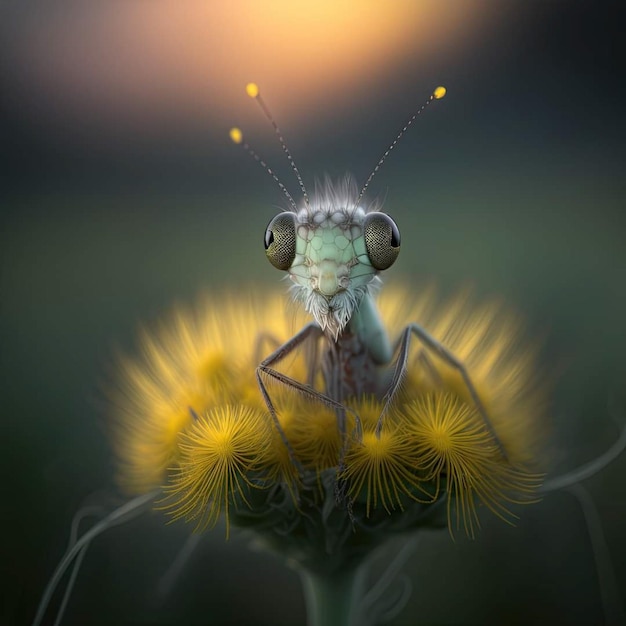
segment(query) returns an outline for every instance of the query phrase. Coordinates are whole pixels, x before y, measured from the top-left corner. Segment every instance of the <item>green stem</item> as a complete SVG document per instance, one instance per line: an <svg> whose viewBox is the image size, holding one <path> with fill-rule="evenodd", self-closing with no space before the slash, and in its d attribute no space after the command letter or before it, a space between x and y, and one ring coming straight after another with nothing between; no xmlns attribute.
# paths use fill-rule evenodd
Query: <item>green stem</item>
<svg viewBox="0 0 626 626"><path fill-rule="evenodd" d="M308 626L351 626L355 624L356 614L359 600L363 597L366 569L362 563L356 563L332 573L314 573L307 570L301 570L301 574L307 610Z"/></svg>

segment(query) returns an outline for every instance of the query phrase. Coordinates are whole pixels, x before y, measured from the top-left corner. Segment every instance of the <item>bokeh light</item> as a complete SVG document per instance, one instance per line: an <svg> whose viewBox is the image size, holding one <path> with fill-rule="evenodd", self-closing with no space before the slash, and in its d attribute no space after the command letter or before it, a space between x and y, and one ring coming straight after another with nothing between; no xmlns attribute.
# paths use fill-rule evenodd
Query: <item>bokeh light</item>
<svg viewBox="0 0 626 626"><path fill-rule="evenodd" d="M22 98L31 112L45 123L56 116L65 126L70 119L76 133L92 135L100 130L100 140L108 138L103 129L113 133L163 133L165 123L176 125L172 132L206 127L245 111L240 89L251 79L261 83L280 107L281 120L306 119L310 125L330 112L338 115L385 84L385 76L409 66L417 69L414 80L419 80L419 68L432 64L432 60L459 54L493 18L493 12L482 2L443 3L436 0L397 0L389 4L368 0L260 3L249 0L210 3L192 0L182 6L176 1L144 2L116 0L98 3L62 2L35 11L16 8L17 28L7 39L13 98Z"/></svg>

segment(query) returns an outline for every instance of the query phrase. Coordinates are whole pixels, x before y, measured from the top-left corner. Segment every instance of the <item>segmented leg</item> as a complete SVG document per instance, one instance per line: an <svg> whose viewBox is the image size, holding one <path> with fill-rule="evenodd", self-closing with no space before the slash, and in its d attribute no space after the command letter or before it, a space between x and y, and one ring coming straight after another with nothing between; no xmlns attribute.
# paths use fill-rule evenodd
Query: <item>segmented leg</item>
<svg viewBox="0 0 626 626"><path fill-rule="evenodd" d="M280 347L281 343L279 339L273 334L263 331L258 334L255 339L255 346L253 352L253 362L257 363L261 361L265 352L265 346L269 346L273 351Z"/></svg>
<svg viewBox="0 0 626 626"><path fill-rule="evenodd" d="M283 442L287 448L292 460L298 469L302 469L294 454L291 446L279 422L276 410L262 376L266 376L300 393L309 398L337 411L340 429L345 438L345 414L348 409L339 402L325 394L318 391L308 384L304 384L277 370L273 367L310 339L316 340L322 337L323 333L318 325L313 322L307 325L289 340L279 347L258 366L256 372L257 383L269 412ZM309 373L309 378L314 378L315 371ZM310 369L315 369L314 364Z"/></svg>
<svg viewBox="0 0 626 626"><path fill-rule="evenodd" d="M307 378L306 382L308 386L313 387L317 370L316 366L319 356L318 345L318 341L309 341L300 345L305 349L304 358L306 364ZM282 346L281 340L271 333L265 332L261 332L256 336L253 361L256 363L262 362L265 351L266 344L271 350L276 351Z"/></svg>
<svg viewBox="0 0 626 626"><path fill-rule="evenodd" d="M484 425L496 444L505 461L507 457L505 449L496 434L488 417L487 413L464 364L452 353L418 324L410 323L402 332L399 344L398 354L391 382L385 397L385 403L375 431L379 434L382 427L383 419L392 403L399 389L407 370L410 342L411 336L415 335L425 347L429 349L443 361L458 371L462 378L475 406L481 417Z"/></svg>
<svg viewBox="0 0 626 626"><path fill-rule="evenodd" d="M416 360L423 364L424 368L430 376L433 382L436 386L440 386L442 382L442 378L433 363L427 352L422 348L417 355Z"/></svg>

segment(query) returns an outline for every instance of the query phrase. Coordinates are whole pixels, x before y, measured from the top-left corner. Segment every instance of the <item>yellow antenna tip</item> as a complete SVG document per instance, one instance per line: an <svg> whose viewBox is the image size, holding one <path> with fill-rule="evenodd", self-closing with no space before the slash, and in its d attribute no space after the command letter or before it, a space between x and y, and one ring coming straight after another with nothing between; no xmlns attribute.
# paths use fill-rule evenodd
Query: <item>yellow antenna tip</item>
<svg viewBox="0 0 626 626"><path fill-rule="evenodd" d="M239 144L243 141L243 136L242 132L239 128L235 127L231 128L229 133L231 141L232 140L235 144Z"/></svg>
<svg viewBox="0 0 626 626"><path fill-rule="evenodd" d="M246 85L246 93L252 98L256 98L259 94L259 88L257 84L251 82Z"/></svg>
<svg viewBox="0 0 626 626"><path fill-rule="evenodd" d="M446 88L442 86L438 86L434 91L432 96L436 99L440 99L444 97L445 96L447 92Z"/></svg>

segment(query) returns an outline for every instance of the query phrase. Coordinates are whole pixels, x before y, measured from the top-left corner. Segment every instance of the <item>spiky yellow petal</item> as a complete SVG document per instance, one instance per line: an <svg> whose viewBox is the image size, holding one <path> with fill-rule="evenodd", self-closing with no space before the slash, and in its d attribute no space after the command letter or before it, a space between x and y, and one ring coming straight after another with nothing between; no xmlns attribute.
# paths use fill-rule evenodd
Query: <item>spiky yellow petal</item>
<svg viewBox="0 0 626 626"><path fill-rule="evenodd" d="M455 394L438 392L420 396L405 406L406 415L409 421L408 430L415 444L415 450L419 459L418 466L424 473L424 479L434 482L440 490L442 483L447 492L450 532L462 526L468 536L474 536L475 530L479 525L476 509L476 501L485 505L495 514L507 521L513 516L507 505L514 502L528 502L539 485L541 477L509 463L503 456L475 408L459 399ZM456 513L452 515L452 504L456 504Z"/></svg>
<svg viewBox="0 0 626 626"><path fill-rule="evenodd" d="M418 460L414 443L408 435L406 423L393 415L387 415L382 423L381 431L377 433L377 426L384 404L372 397L367 397L349 402L348 406L355 411L359 418L362 430L362 437L352 437L345 459L344 477L348 482L349 495L355 499L364 497L366 502L366 515L369 516L371 509L381 506L389 513L397 507L403 509L403 500L411 499L422 501L430 501L429 495L425 490L415 470Z"/></svg>
<svg viewBox="0 0 626 626"><path fill-rule="evenodd" d="M143 358L123 363L115 433L122 483L137 494L164 484L177 504L176 515L196 519L200 526L210 524L234 502L245 503L248 473L253 470L259 485L285 484L296 500L307 471L321 476L326 469L338 468L348 488L348 497L364 503L365 516L375 509L389 512L407 505L411 499L429 501L440 492L448 494L450 527L463 527L471 535L477 523L476 504L481 502L504 518L509 517L508 502L526 500L539 478L523 469L534 457L541 397L530 384L534 376L532 351L519 349L517 321L492 303L476 309L464 295L438 307L432 289L415 300L407 292L389 289L379 299L383 321L394 337L408 322L417 321L464 363L485 407L490 424L507 453L504 458L479 417L462 375L415 339L409 354L409 367L399 394L384 420L380 433L375 431L382 408L380 395L348 400L343 431L341 413L292 388L267 380L268 390L290 450L270 417L254 377L256 366L304 325L304 315L285 309L285 301L276 295L261 299L219 297L200 307L195 315L181 313L154 334L144 336ZM209 461L207 431L221 421L215 415L226 406L261 417L266 438L263 455L257 455L254 469L231 456L232 463ZM300 348L272 367L304 384L313 376L315 389L324 390L322 367L309 372L311 352Z"/></svg>
<svg viewBox="0 0 626 626"><path fill-rule="evenodd" d="M331 467L336 467L340 460L342 445L342 435L336 412L328 407L304 397L294 396L294 419L288 431L296 457L306 469L310 469L318 473ZM352 427L352 423L347 415L346 418L345 435Z"/></svg>
<svg viewBox="0 0 626 626"><path fill-rule="evenodd" d="M264 404L253 375L260 359L291 336L303 319L285 313L283 300L279 297L266 299L226 296L204 301L193 314L180 310L154 333L144 332L142 338L142 357L134 360L122 358L117 388L113 395L116 408L113 425L114 442L119 461L119 481L130 493L142 493L162 484L168 467L172 466L179 453L177 437L191 425L194 413L199 414L216 406L229 403L244 404L264 410ZM297 354L281 367L297 378L305 375L304 358ZM259 343L259 336L266 337L266 342Z"/></svg>
<svg viewBox="0 0 626 626"><path fill-rule="evenodd" d="M165 488L170 501L167 506L174 518L183 518L196 521L196 528L202 529L215 524L221 513L225 514L228 529L228 514L230 506L238 500L247 504L246 493L248 489L255 486L250 479L251 474L264 465L271 434L266 416L261 412L242 405L232 406L227 405L215 408L200 416L181 437L179 462Z"/></svg>
<svg viewBox="0 0 626 626"><path fill-rule="evenodd" d="M537 345L522 342L520 320L497 301L491 301L479 306L474 305L467 290L439 305L434 288L423 289L422 295L413 297L405 290L385 289L379 300L381 314L388 328L400 329L415 320L463 363L486 409L492 426L512 463L524 464L534 462L539 454L541 442L546 440L546 423L541 419L545 412L545 389L538 387L536 367ZM401 397L407 403L422 394L434 391L448 391L457 395L461 400L471 402L470 393L459 371L444 362L440 357L424 347L417 338L413 338L408 370L403 385Z"/></svg>
<svg viewBox="0 0 626 626"><path fill-rule="evenodd" d="M269 445L265 470L268 482L286 483L295 501L297 499L295 489L300 477L297 466L292 457L293 447L291 453L284 440L283 435L289 440L289 445L293 446L293 427L299 416L298 403L294 401L293 393L290 393L283 389L272 389L272 398L279 422L282 434L274 424L272 424L272 432L271 445Z"/></svg>

